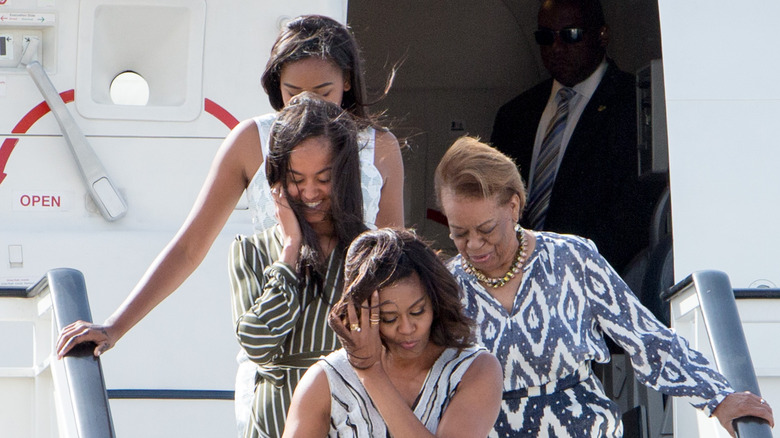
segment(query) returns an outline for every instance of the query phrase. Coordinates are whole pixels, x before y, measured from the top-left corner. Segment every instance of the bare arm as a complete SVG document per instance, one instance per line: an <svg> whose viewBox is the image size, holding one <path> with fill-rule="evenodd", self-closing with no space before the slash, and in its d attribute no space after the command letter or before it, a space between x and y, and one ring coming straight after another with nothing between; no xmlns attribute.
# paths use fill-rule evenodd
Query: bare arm
<svg viewBox="0 0 780 438"><path fill-rule="evenodd" d="M503 388L501 366L496 357L487 352L483 352L472 363L460 382L457 392L444 413L437 431L437 437L478 437L487 436L494 425L499 413Z"/></svg>
<svg viewBox="0 0 780 438"><path fill-rule="evenodd" d="M383 183L376 222L377 227L404 227L404 202L403 198L404 182L404 168L399 143L393 134L389 132L377 131L374 162L383 179Z"/></svg>
<svg viewBox="0 0 780 438"><path fill-rule="evenodd" d="M330 419L330 390L325 372L320 366L315 364L308 369L296 387L288 413L284 431L283 438L308 437L324 437L328 434Z"/></svg>
<svg viewBox="0 0 780 438"><path fill-rule="evenodd" d="M64 328L57 343L57 351L60 358L78 343L93 341L97 344L94 354L98 355L110 348L128 331L183 283L200 264L232 212L238 200L262 161L259 144L259 136L254 121L248 120L239 124L222 143L212 164L205 182L186 220L174 237L155 259L126 299L102 326L78 321Z"/></svg>

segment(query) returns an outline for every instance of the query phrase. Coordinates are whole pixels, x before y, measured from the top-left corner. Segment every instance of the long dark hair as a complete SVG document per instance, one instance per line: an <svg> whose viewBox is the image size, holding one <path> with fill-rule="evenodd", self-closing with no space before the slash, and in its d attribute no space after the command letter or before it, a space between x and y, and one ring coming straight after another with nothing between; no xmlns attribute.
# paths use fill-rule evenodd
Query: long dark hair
<svg viewBox="0 0 780 438"><path fill-rule="evenodd" d="M273 46L268 63L262 76L262 84L272 106L277 111L282 109L284 105L281 93L280 75L283 66L287 63L314 57L328 60L334 62L349 81L351 88L343 93L341 106L362 122L371 120L367 109L366 91L363 76L362 63L357 42L347 27L328 17L316 15L305 15L293 19L285 24Z"/></svg>
<svg viewBox="0 0 780 438"><path fill-rule="evenodd" d="M323 100L313 93L304 92L294 97L279 113L271 129L269 145L269 154L266 160L266 174L270 186L280 183L301 227L303 241L297 269L301 278L308 278L313 286L322 286L326 269L323 252L317 234L303 215L303 204L289 195L287 185L290 178L290 152L307 138L321 137L327 139L332 149L331 173L332 177L330 198L331 204L330 213L336 239L336 250L341 255L356 236L366 229L363 220L363 206L360 176L360 165L355 123L352 117L336 105Z"/></svg>
<svg viewBox="0 0 780 438"><path fill-rule="evenodd" d="M461 291L458 284L447 269L439 255L411 231L399 229L384 228L376 230L367 231L358 236L348 249L345 263L344 274L345 291L341 299L332 309L331 321L343 321L346 316L347 307L351 302L360 314L362 303L368 300L373 291L383 289L411 276L416 273L432 304L433 316L430 339L434 344L445 347L464 348L473 345L473 321L464 314L460 297Z"/></svg>

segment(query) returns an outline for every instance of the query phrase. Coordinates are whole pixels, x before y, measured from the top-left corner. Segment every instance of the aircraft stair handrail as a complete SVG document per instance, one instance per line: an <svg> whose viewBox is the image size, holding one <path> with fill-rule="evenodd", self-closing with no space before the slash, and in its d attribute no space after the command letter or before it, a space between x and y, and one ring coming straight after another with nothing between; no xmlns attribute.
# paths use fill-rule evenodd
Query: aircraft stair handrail
<svg viewBox="0 0 780 438"><path fill-rule="evenodd" d="M733 290L727 275L719 271L697 271L671 288L662 297L667 300L693 285L697 297L717 368L728 380L736 391L749 391L760 396L758 382L737 307ZM772 431L766 421L753 417L744 417L734 421L735 428L740 438L772 438Z"/></svg>
<svg viewBox="0 0 780 438"><path fill-rule="evenodd" d="M41 93L58 123L66 141L78 166L79 172L87 190L101 214L108 221L114 221L119 219L127 213L127 204L106 171L96 153L92 148L40 63L33 59L37 51L38 39L32 38L22 58L21 63L26 69Z"/></svg>
<svg viewBox="0 0 780 438"><path fill-rule="evenodd" d="M74 419L79 438L114 438L115 434L100 360L92 355L94 344L75 349L62 359L65 377L67 381ZM73 269L62 268L49 271L37 285L33 287L29 296L33 296L48 287L52 301L54 323L56 328L55 333L59 333L65 326L76 320L92 321L83 273Z"/></svg>

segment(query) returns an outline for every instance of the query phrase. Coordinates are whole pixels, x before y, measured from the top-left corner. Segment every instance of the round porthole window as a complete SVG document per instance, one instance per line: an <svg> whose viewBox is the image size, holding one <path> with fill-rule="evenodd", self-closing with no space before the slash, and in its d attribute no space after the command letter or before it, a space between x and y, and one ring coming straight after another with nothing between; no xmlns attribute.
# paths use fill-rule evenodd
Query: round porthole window
<svg viewBox="0 0 780 438"><path fill-rule="evenodd" d="M140 75L132 71L125 71L116 76L113 80L110 86L110 96L113 103L117 105L129 105L144 106L148 103L149 97L149 87L147 81Z"/></svg>

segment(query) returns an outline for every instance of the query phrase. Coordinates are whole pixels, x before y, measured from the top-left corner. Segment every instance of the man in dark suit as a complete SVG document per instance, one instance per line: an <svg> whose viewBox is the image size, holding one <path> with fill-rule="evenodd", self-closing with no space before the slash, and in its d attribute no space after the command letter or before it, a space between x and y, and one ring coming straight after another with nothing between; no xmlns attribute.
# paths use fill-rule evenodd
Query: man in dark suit
<svg viewBox="0 0 780 438"><path fill-rule="evenodd" d="M605 257L621 273L636 255L649 244L649 226L654 202L663 184L645 187L638 177L636 103L635 79L633 75L620 71L613 61L606 58L608 31L598 0L544 0L541 5L538 16L538 29L535 35L544 65L552 77L513 99L501 107L496 117L491 139L493 145L516 161L529 191L529 204L521 221L522 226L533 227L527 221L534 199L534 175L536 163L546 131L556 114L557 105L555 97L559 89L567 87L575 92L568 105L568 113L558 154L555 159L558 164L541 230L575 234L592 239Z"/></svg>

